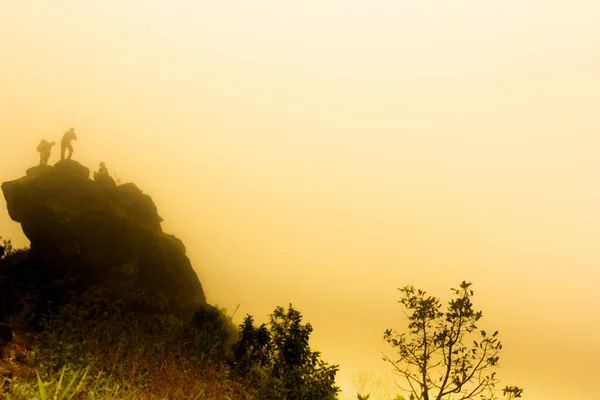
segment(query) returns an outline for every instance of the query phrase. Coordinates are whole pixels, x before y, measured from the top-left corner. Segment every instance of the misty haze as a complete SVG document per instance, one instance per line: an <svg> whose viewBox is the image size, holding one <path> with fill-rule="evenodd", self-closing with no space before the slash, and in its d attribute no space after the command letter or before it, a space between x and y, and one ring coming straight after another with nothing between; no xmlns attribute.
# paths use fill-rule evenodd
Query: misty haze
<svg viewBox="0 0 600 400"><path fill-rule="evenodd" d="M599 83L600 3L589 1L518 2L349 0L339 1L166 2L70 1L5 4L0 10L0 184L0 399L290 399L449 400L485 398L543 400L595 400L597 361L600 357L599 293L600 248Z"/></svg>

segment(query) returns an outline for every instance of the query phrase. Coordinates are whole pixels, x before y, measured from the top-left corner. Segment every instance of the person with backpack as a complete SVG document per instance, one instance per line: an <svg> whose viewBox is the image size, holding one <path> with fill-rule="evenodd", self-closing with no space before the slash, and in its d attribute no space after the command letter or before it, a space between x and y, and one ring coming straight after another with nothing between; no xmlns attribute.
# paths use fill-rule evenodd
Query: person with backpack
<svg viewBox="0 0 600 400"><path fill-rule="evenodd" d="M37 147L37 150L40 154L40 165L47 165L49 159L51 154L51 150L55 143L54 141L50 142L49 142L45 140L41 140Z"/></svg>

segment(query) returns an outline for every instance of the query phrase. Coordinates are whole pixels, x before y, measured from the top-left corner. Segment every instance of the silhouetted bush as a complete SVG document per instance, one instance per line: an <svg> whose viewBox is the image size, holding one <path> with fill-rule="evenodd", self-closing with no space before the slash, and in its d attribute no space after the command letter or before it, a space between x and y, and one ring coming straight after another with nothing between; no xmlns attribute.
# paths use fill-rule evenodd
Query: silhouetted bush
<svg viewBox="0 0 600 400"><path fill-rule="evenodd" d="M408 321L408 331L398 333L388 328L384 333L384 338L398 353L393 357L385 356L384 360L390 363L402 381L396 385L425 399L449 400L455 398L468 399L497 399L497 385L500 381L496 374L502 344L498 338L498 330L490 334L478 328L483 313L475 308L472 302L474 294L470 282L463 281L458 288L451 289L455 297L448 301L445 311L438 297L428 296L426 292L409 285L399 289L402 296L399 302L404 308ZM510 398L521 397L522 389L515 386L507 387L502 391L504 396Z"/></svg>
<svg viewBox="0 0 600 400"><path fill-rule="evenodd" d="M194 313L189 323L184 326L184 341L186 348L192 349L195 354L199 357L201 361L220 361L231 358L232 353L232 345L237 341L238 335L237 328L226 314L225 310L222 310L207 304L198 308Z"/></svg>
<svg viewBox="0 0 600 400"><path fill-rule="evenodd" d="M302 315L290 305L286 311L283 307L277 307L271 315L269 323L254 327L252 316L248 315L240 326L240 340L233 347L234 358L232 365L236 374L246 377L257 390L257 396L261 399L288 399L292 400L317 399L336 399L339 389L335 384L335 376L340 367L336 365L329 365L320 359L320 353L310 349L309 338L313 330L310 324L302 324Z"/></svg>

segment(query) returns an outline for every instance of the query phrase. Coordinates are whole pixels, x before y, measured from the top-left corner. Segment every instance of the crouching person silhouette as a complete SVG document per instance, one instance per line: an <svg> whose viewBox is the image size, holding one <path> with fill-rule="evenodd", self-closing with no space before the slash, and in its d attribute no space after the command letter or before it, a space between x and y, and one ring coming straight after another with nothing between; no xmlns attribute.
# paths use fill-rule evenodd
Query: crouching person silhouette
<svg viewBox="0 0 600 400"><path fill-rule="evenodd" d="M67 159L69 159L70 161L73 152L73 148L71 144L72 140L77 140L77 137L74 131L74 128L70 128L70 130L64 134L62 139L61 142L61 160L64 160L65 152L65 150L68 150L69 152Z"/></svg>
<svg viewBox="0 0 600 400"><path fill-rule="evenodd" d="M45 140L41 140L37 147L37 150L40 154L40 164L38 165L47 165L49 159L51 154L51 150L55 143L54 141L50 142L49 142Z"/></svg>
<svg viewBox="0 0 600 400"><path fill-rule="evenodd" d="M99 168L97 172L94 172L94 180L102 184L109 186L116 186L116 184L114 180L109 176L108 171L106 167L104 162L99 163Z"/></svg>
<svg viewBox="0 0 600 400"><path fill-rule="evenodd" d="M104 162L101 162L99 165L99 170L96 172L94 172L94 179L97 180L105 178L103 177L108 177L108 171L106 167Z"/></svg>

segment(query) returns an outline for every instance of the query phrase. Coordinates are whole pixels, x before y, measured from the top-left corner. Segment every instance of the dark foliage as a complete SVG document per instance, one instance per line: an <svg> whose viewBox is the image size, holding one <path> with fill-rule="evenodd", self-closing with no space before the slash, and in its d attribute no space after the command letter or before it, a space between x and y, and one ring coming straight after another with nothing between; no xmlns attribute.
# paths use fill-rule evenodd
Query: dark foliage
<svg viewBox="0 0 600 400"><path fill-rule="evenodd" d="M237 340L237 329L230 319L224 312L213 306L209 305L202 305L194 313L190 321L184 326L183 335L183 343L186 348L193 349L201 359L201 361L222 361L230 358L232 345Z"/></svg>
<svg viewBox="0 0 600 400"><path fill-rule="evenodd" d="M399 289L402 294L401 303L409 320L408 333L397 333L389 329L384 332L384 339L397 350L397 358L384 357L394 368L395 372L402 378L402 384L408 385L404 389L413 393L418 400L475 399L496 399L495 386L499 382L495 370L499 364L499 353L502 347L496 332L489 334L483 330L478 330L478 324L483 314L475 309L471 300L474 293L469 283L463 281L458 289L452 289L455 297L449 301L445 312L439 299L435 297L427 295L425 291L409 286ZM506 387L503 394L520 397L522 389L515 387Z"/></svg>
<svg viewBox="0 0 600 400"><path fill-rule="evenodd" d="M339 389L335 384L335 375L339 369L337 365L329 365L320 359L320 353L310 349L309 338L313 329L309 323L303 325L301 313L289 305L287 310L278 306L271 315L269 323L254 327L252 316L247 316L240 328L240 340L233 347L234 360L232 362L233 369L237 374L247 377L257 389L258 396L262 399L287 399L291 400L326 399L336 399Z"/></svg>

